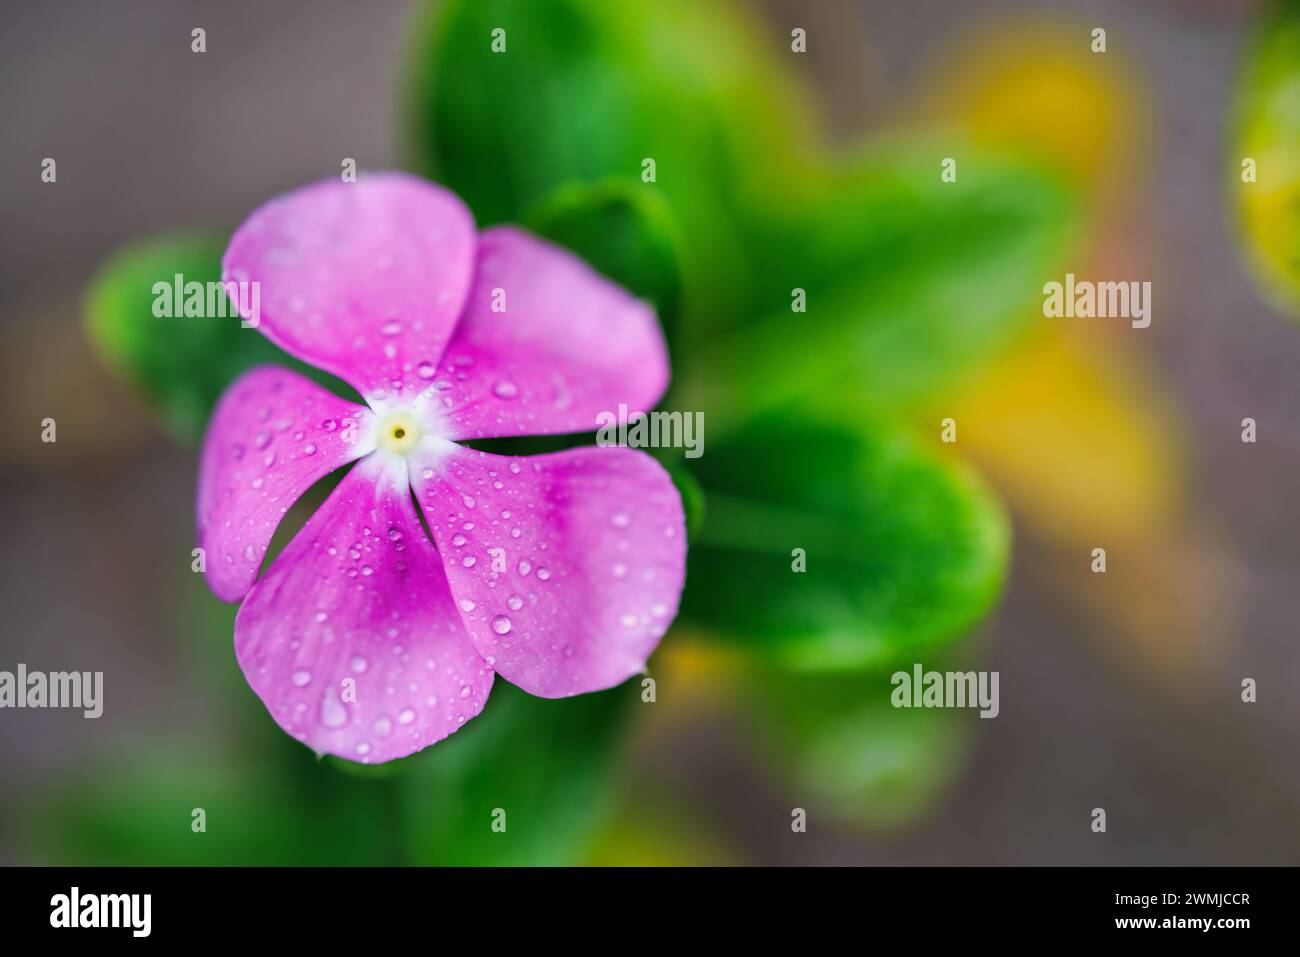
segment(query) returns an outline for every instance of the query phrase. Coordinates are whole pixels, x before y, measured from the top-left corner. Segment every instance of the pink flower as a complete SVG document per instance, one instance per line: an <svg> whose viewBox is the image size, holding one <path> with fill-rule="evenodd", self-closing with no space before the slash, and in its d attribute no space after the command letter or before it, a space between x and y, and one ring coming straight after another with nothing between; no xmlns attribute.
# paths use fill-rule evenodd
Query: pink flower
<svg viewBox="0 0 1300 957"><path fill-rule="evenodd" d="M359 407L282 368L254 368L230 386L214 412L202 450L197 503L199 545L206 550L209 587L224 601L244 600L235 623L235 650L245 677L283 729L315 750L369 763L408 755L448 736L483 709L496 673L535 696L561 697L608 688L641 671L675 614L683 585L686 544L682 503L666 471L646 454L626 448L581 448L523 459L486 454L459 443L489 437L595 431L597 414L619 407L647 411L663 395L669 372L665 345L653 310L564 251L510 226L476 232L470 213L454 194L411 176L390 173L308 186L260 207L234 234L223 261L224 279L261 284L259 330L289 353L351 383L368 403ZM276 527L292 503L322 477L355 462L328 499L259 579L257 573Z"/></svg>

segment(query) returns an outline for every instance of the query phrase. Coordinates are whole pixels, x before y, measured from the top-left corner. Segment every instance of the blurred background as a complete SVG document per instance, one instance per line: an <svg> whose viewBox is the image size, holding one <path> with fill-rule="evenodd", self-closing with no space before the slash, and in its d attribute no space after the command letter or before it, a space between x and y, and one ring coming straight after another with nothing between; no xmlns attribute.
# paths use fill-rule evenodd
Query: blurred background
<svg viewBox="0 0 1300 957"><path fill-rule="evenodd" d="M14 2L0 10L0 183L5 225L0 266L1 669L104 671L105 712L0 711L0 863L1295 864L1300 857L1300 650L1297 646L1300 329L1237 216L1241 144L1268 140L1250 101L1271 77L1246 78L1252 38L1269 5L1228 0L740 3L693 15L688 4L488 3ZM190 570L197 445L206 408L244 360L225 339L139 342L152 279L212 268L232 228L265 199L337 172L344 156L363 169L410 168L445 181L468 199L481 221L516 220L569 245L659 305L673 345L675 382L666 407L705 410L706 452L681 480L697 497L685 611L651 662L658 700L643 704L638 684L565 702L536 701L499 683L485 714L445 743L399 764L368 769L314 756L279 732L238 672L231 642L232 615ZM1001 715L891 710L888 673L913 662L1000 671ZM1084 279L1153 281L1153 325L1041 317L1041 285L1069 272ZM507 24L509 75L490 65L487 26ZM942 157L957 157L960 215L939 190ZM827 515L859 535L865 555L833 536L814 542ZM811 541L806 583L789 571L790 548ZM641 191L640 156L658 157L658 183ZM809 288L807 316L789 312L791 287ZM506 836L487 829L495 806L512 814ZM1108 573L1090 573L1092 548L1108 549ZM938 442L942 418L957 420L958 442ZM40 182L42 158L57 159L57 183ZM781 511L794 537L756 518ZM808 810L807 833L791 831L792 808ZM40 442L43 418L57 420L57 443ZM1090 51L1094 27L1107 29L1107 52ZM1258 681L1258 702L1240 701L1245 677ZM1241 442L1244 417L1257 420L1258 442ZM1095 807L1107 809L1107 833L1089 829ZM206 29L207 53L191 52L193 28ZM791 51L792 29L806 30L806 54ZM207 810L207 833L190 830L196 807ZM516 99L541 88L542 108Z"/></svg>

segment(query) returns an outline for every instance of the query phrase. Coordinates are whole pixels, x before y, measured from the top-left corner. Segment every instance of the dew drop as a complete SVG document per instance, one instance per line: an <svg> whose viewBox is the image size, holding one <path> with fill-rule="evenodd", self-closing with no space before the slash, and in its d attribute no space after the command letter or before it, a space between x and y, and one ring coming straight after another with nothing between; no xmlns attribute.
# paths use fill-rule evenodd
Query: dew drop
<svg viewBox="0 0 1300 957"><path fill-rule="evenodd" d="M511 629L511 621L506 615L499 615L494 618L492 624L494 632L501 635L507 634Z"/></svg>
<svg viewBox="0 0 1300 957"><path fill-rule="evenodd" d="M320 717L321 723L330 728L339 728L347 721L347 709L339 700L335 692L331 688L323 697L320 710Z"/></svg>

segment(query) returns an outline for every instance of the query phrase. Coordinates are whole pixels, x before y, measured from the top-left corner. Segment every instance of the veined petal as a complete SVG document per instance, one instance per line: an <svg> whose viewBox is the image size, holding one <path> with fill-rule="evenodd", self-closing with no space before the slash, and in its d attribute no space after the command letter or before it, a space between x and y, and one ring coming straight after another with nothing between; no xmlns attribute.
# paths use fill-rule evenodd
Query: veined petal
<svg viewBox="0 0 1300 957"><path fill-rule="evenodd" d="M611 687L640 672L676 613L685 575L686 540L681 499L666 471L646 453L622 448L581 448L535 457L511 459L454 446L412 463L412 481L441 554L451 589L473 644L499 674L530 693L546 697L567 696Z"/></svg>
<svg viewBox="0 0 1300 957"><path fill-rule="evenodd" d="M248 681L282 729L316 750L363 762L381 762L409 755L450 735L484 708L494 675L470 641L454 605L437 553L418 520L407 485L392 482L375 458L357 464L251 591L239 612L235 628L236 655Z"/></svg>
<svg viewBox="0 0 1300 957"><path fill-rule="evenodd" d="M285 512L319 479L372 450L371 410L345 401L298 374L282 368L269 366L248 370L227 389L214 412L205 437L200 461L197 503L198 544L206 551L206 576L213 591L224 601L235 601L244 595L255 580L272 537Z"/></svg>
<svg viewBox="0 0 1300 957"><path fill-rule="evenodd" d="M400 172L362 175L354 184L331 180L302 188L261 206L233 235L223 261L224 280L260 283L258 328L286 351L349 382L371 402L425 390L465 303L473 266L476 242L472 217L461 201L448 190Z"/></svg>
<svg viewBox="0 0 1300 957"><path fill-rule="evenodd" d="M461 439L596 431L602 411L617 416L622 403L629 413L650 410L662 396L670 377L666 344L653 308L606 279L572 254L513 227L495 227L480 234L477 268L462 317L437 374L444 391L451 438Z"/></svg>

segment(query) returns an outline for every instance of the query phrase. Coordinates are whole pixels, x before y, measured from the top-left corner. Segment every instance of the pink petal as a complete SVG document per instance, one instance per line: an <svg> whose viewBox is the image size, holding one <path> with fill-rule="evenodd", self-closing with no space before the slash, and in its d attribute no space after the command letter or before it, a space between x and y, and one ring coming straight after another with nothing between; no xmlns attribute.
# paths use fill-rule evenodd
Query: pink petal
<svg viewBox="0 0 1300 957"><path fill-rule="evenodd" d="M437 554L418 520L406 482L397 483L382 472L376 457L359 462L255 586L239 611L235 628L236 653L247 680L283 729L315 750L363 762L381 762L409 755L450 735L484 708L494 675L468 639L452 600Z"/></svg>
<svg viewBox="0 0 1300 957"><path fill-rule="evenodd" d="M287 351L348 381L370 401L400 393L415 394L426 388L464 304L473 266L475 241L473 218L458 198L447 190L403 173L366 174L353 183L332 180L308 186L272 201L255 211L233 236L223 261L223 279L260 282L260 330Z"/></svg>
<svg viewBox="0 0 1300 957"><path fill-rule="evenodd" d="M568 252L512 227L497 227L480 234L477 272L458 328L437 374L450 408L446 414L452 439L596 431L601 411L617 416L621 402L632 412L650 410L662 396L670 376L666 345L653 309L603 277ZM493 311L493 306L504 301L504 311Z"/></svg>
<svg viewBox="0 0 1300 957"><path fill-rule="evenodd" d="M206 574L210 587L223 601L235 601L246 593L256 577L272 537L284 514L317 480L371 450L371 411L339 398L296 373L270 365L247 371L224 393L210 421L201 454L197 502L198 543L206 551Z"/></svg>
<svg viewBox="0 0 1300 957"><path fill-rule="evenodd" d="M676 613L685 573L686 542L682 502L667 472L646 453L622 448L581 448L526 459L497 456L450 445L411 463L414 487L443 559L450 586L474 645L498 674L532 694L554 698L611 687L640 672Z"/></svg>

